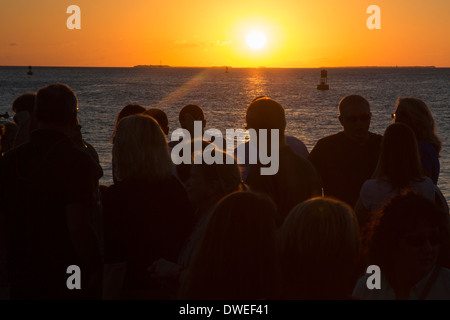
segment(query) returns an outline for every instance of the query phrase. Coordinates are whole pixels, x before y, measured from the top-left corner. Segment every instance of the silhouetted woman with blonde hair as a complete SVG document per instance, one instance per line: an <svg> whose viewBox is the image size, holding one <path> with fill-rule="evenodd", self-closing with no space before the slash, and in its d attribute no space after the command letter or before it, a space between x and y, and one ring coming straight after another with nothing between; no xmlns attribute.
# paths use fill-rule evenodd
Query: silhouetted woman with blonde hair
<svg viewBox="0 0 450 320"><path fill-rule="evenodd" d="M359 263L360 241L358 225L355 215L351 207L341 201L328 198L313 198L298 205L291 210L279 231L279 249L284 280L283 285L283 298L288 299L349 299L359 273Z"/></svg>
<svg viewBox="0 0 450 320"><path fill-rule="evenodd" d="M440 170L440 165L439 160L442 143L436 132L436 126L431 111L425 102L420 99L407 97L409 98L399 98L396 103L396 112L393 114L395 123L404 123L410 127L413 131L417 140L421 162L424 170L424 174L431 178L435 185L437 184Z"/></svg>
<svg viewBox="0 0 450 320"><path fill-rule="evenodd" d="M147 299L169 298L168 293L163 290L157 282L151 280L146 268L154 261L160 258L171 260L176 260L184 243L191 231L194 224L193 213L186 191L180 182L172 175L173 167L165 137L159 125L153 118L143 115L132 115L119 121L113 147L113 159L116 182L103 193L103 200L105 239L105 259L107 263L127 263L127 269L121 290L120 297L126 299Z"/></svg>

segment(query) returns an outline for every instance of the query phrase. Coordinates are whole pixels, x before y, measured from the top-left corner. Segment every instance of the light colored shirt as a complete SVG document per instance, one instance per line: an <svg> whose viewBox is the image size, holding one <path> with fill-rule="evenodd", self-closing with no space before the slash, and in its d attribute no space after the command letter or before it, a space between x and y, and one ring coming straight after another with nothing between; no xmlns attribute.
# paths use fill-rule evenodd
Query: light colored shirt
<svg viewBox="0 0 450 320"><path fill-rule="evenodd" d="M358 280L353 291L353 297L364 300L395 300L396 298L394 289L389 284L383 274L381 274L381 289L368 289L367 284L367 280L372 274L366 274ZM450 300L450 270L446 268L440 268L438 276L435 280L424 300ZM434 270L434 268L430 273L414 285L409 295L409 300L418 300Z"/></svg>
<svg viewBox="0 0 450 320"><path fill-rule="evenodd" d="M386 181L377 179L370 179L365 182L362 187L360 193L360 197L361 201L365 208L373 212L377 211L393 196L399 194L399 189L393 189L390 183ZM411 190L416 192L431 200L434 204L435 200L435 188L433 183L431 179L426 176L423 181L412 182L410 186Z"/></svg>

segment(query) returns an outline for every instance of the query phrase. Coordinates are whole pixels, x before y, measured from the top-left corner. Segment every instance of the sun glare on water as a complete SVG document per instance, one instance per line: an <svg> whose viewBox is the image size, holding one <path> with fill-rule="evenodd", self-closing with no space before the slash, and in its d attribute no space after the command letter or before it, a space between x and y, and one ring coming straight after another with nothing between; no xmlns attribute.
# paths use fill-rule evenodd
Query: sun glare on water
<svg viewBox="0 0 450 320"><path fill-rule="evenodd" d="M255 50L259 50L265 47L266 43L266 38L264 34L264 33L257 31L253 31L247 35L247 44L251 49Z"/></svg>

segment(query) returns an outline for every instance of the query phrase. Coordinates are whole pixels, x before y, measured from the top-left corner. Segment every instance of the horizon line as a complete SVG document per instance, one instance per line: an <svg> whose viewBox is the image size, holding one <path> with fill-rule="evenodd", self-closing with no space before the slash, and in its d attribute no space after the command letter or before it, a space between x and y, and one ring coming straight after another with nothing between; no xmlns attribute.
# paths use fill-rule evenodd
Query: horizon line
<svg viewBox="0 0 450 320"><path fill-rule="evenodd" d="M23 67L28 68L29 66L33 67L56 68L143 68L141 69L149 68L153 68L157 69L162 68L227 68L225 67L236 69L326 69L349 68L450 68L450 66L439 66L439 67L431 65L419 65L403 66L393 65L379 66L375 65L361 66L329 66L307 67L269 67L265 66L249 67L234 67L230 65L214 66L189 66L165 65L161 66L157 65L153 65L148 65L121 66L80 66L58 65L54 66L50 65L0 65L0 67Z"/></svg>

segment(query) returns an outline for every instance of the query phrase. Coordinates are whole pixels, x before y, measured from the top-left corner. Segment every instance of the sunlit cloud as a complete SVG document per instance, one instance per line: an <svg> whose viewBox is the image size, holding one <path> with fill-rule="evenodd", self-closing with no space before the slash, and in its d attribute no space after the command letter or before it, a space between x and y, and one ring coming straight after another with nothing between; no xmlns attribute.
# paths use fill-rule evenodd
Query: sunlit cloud
<svg viewBox="0 0 450 320"><path fill-rule="evenodd" d="M222 41L216 40L218 41L201 42L195 41L197 42L189 42L185 40L177 40L173 43L178 47L186 47L184 48L191 47L209 47L220 46L224 46L228 45L232 43L232 41Z"/></svg>

